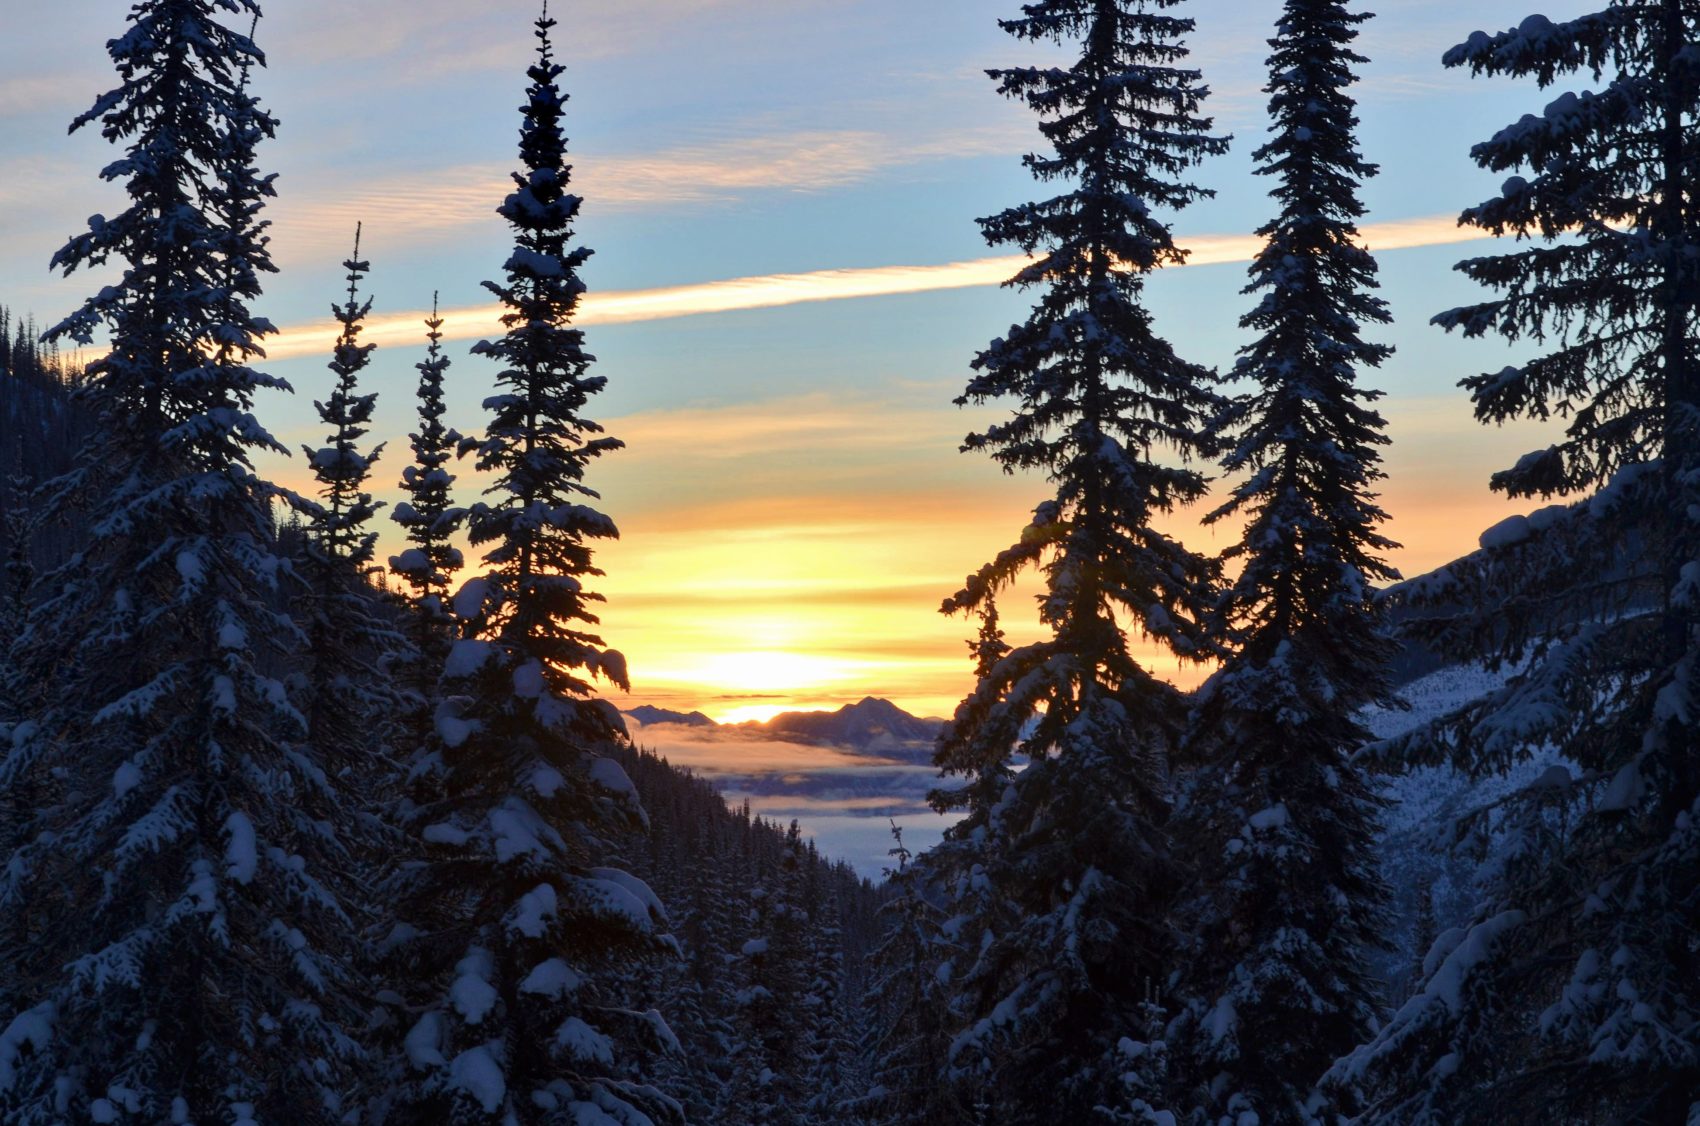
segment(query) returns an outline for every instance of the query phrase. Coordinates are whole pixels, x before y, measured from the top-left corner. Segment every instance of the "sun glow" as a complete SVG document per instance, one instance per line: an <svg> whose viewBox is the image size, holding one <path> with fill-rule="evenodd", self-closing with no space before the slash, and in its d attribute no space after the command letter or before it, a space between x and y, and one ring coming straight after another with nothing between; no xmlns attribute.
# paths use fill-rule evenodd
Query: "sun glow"
<svg viewBox="0 0 1700 1126"><path fill-rule="evenodd" d="M789 711L810 709L799 709L791 702L768 704L747 704L720 709L710 708L709 713L719 724L737 724L749 722L761 723L771 719L775 716Z"/></svg>
<svg viewBox="0 0 1700 1126"><path fill-rule="evenodd" d="M699 676L707 683L717 685L727 692L755 694L770 693L795 693L848 681L855 676L854 662L804 652L780 650L757 650L713 654L701 662Z"/></svg>

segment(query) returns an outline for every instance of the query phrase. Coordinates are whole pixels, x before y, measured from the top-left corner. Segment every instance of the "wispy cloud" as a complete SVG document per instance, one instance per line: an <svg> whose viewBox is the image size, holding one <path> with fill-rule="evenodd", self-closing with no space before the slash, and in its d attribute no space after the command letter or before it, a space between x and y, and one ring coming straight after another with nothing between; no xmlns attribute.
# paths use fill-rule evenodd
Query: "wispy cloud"
<svg viewBox="0 0 1700 1126"><path fill-rule="evenodd" d="M26 74L0 78L0 117L11 117L48 109L64 109L93 100L93 93L101 79L92 75L84 82L67 81L66 76L61 74Z"/></svg>
<svg viewBox="0 0 1700 1126"><path fill-rule="evenodd" d="M531 0L486 0L474 5L462 0L417 0L405 5L351 5L342 0L309 0L274 18L273 52L311 52L323 60L341 63L404 59L406 65L387 68L386 80L418 82L457 72L512 68L528 55L532 42L519 30L536 17L537 5ZM666 43L682 42L707 19L749 21L827 4L827 0L594 0L573 13L570 57L576 61L630 55ZM326 36L325 27L338 28L335 36Z"/></svg>
<svg viewBox="0 0 1700 1126"><path fill-rule="evenodd" d="M576 153L574 186L600 213L728 204L758 193L819 192L860 184L898 168L952 159L1019 152L1023 139L998 126L978 126L905 136L873 130L812 130L705 140L641 153ZM344 244L357 221L366 223L373 244L381 247L386 239L417 244L420 239L483 228L500 230L495 208L513 186L501 167L479 165L439 168L357 180L326 176L308 191L284 195L271 210L278 244L290 260L321 259Z"/></svg>
<svg viewBox="0 0 1700 1126"><path fill-rule="evenodd" d="M736 774L814 772L867 768L871 761L868 757L828 747L793 742L778 738L768 738L763 732L738 726L698 727L673 724L643 725L628 717L628 726L635 740L664 752L676 765L707 772Z"/></svg>
<svg viewBox="0 0 1700 1126"><path fill-rule="evenodd" d="M941 264L840 269L762 275L660 288L587 294L577 321L586 326L630 323L868 297L888 296L1002 285L1027 261L1020 255L991 257ZM1362 234L1371 249L1380 251L1463 242L1485 237L1476 229L1459 227L1454 216L1429 216L1367 225ZM1202 235L1180 240L1192 252L1187 264L1195 266L1249 261L1261 242L1253 235ZM446 310L442 332L447 340L475 339L500 333L500 306L488 305ZM328 323L287 327L269 341L268 352L277 359L329 350L335 329ZM374 317L367 322L365 339L378 344L403 345L419 342L423 311Z"/></svg>
<svg viewBox="0 0 1700 1126"><path fill-rule="evenodd" d="M634 451L666 451L670 456L712 461L748 458L755 449L765 461L784 453L805 451L813 458L828 450L883 451L904 447L946 448L964 433L963 413L953 410L914 411L915 396L847 396L823 391L735 405L652 410L608 421L608 426Z"/></svg>

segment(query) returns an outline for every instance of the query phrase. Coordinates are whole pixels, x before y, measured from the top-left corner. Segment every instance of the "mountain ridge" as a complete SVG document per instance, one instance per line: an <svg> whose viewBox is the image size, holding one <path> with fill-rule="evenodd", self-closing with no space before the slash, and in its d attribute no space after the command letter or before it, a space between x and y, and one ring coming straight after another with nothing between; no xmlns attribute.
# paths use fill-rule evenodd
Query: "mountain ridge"
<svg viewBox="0 0 1700 1126"><path fill-rule="evenodd" d="M868 696L834 710L798 710L779 713L766 720L721 724L699 711L681 712L644 705L623 712L646 726L669 724L742 732L911 761L930 762L932 747L945 720L934 717L917 717L884 698Z"/></svg>

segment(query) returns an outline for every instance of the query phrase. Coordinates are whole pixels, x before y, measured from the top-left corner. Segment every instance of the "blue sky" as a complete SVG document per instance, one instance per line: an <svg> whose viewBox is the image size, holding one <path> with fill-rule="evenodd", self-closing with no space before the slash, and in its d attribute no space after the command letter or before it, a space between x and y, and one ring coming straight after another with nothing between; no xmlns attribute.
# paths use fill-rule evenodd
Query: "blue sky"
<svg viewBox="0 0 1700 1126"><path fill-rule="evenodd" d="M628 652L642 697L717 711L835 703L872 691L935 713L967 685L958 623L933 612L954 582L1017 534L1043 482L1004 478L983 460L954 452L961 435L988 416L951 407L974 353L1024 311L1020 296L986 285L591 325L590 342L610 385L592 413L630 443L596 478L626 538L605 553L608 640ZM785 295L798 284L772 276L962 263L1008 252L984 245L972 220L1036 194L1018 159L1037 137L1028 113L998 97L982 70L1041 56L995 27L1016 5L934 0L556 0L585 242L597 250L584 275L595 296L757 277L752 293ZM258 310L285 328L325 330L355 220L363 221L377 315L394 317L427 307L434 288L450 310L481 305L507 245L495 209L511 162L535 5L504 0L274 0L257 36L271 63L254 83L283 125L261 162L279 173L273 249L281 269ZM1421 571L1471 546L1476 532L1511 509L1486 493L1486 475L1541 442L1529 427L1511 433L1478 428L1455 381L1510 358L1500 345L1457 341L1426 325L1429 315L1474 296L1450 265L1489 243L1453 244L1450 217L1497 185L1468 161L1469 145L1555 95L1441 69L1440 53L1473 31L1514 25L1527 11L1501 2L1383 2L1359 43L1372 60L1359 91L1363 149L1383 170L1364 190L1372 225L1427 219L1413 245L1380 254L1398 354L1378 376L1393 437L1386 497L1405 570ZM121 30L126 5L107 1L49 5L0 0L9 33L0 46L0 299L49 321L73 307L99 277L51 278L46 260L90 213L118 206L96 172L113 154L92 129L67 139L65 125L113 81L102 43ZM1249 159L1263 135L1262 63L1277 4L1194 0L1194 60L1215 92L1209 104L1235 147L1196 172L1219 196L1174 218L1177 235L1244 241L1271 209ZM1188 358L1225 367L1238 344L1244 264L1231 262L1163 272L1148 288L1160 328ZM417 348L409 321L369 368L390 450L377 473L388 496L405 449ZM316 438L310 401L329 386L322 355L295 355L272 364L299 392L262 403L262 419L293 447ZM457 425L474 431L491 372L455 340L450 378ZM695 307L689 294L654 299L672 315ZM266 469L299 482L301 458ZM1226 531L1199 534L1199 547L1221 547Z"/></svg>

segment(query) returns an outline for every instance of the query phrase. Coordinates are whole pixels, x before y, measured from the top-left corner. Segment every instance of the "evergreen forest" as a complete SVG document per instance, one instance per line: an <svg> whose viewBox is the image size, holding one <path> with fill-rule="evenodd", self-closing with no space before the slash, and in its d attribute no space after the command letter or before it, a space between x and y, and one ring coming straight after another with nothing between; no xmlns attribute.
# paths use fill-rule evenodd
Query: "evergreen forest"
<svg viewBox="0 0 1700 1126"><path fill-rule="evenodd" d="M518 92L512 175L489 203L512 237L483 280L502 331L458 350L429 316L407 448L375 441L368 263L350 230L314 443L288 451L259 415L268 396L293 390L267 367L272 142L261 0L134 0L106 46L116 78L70 126L104 138L124 210L93 218L42 267L88 280L86 300L41 322L0 306L0 1123L144 1126L1700 1126L1700 2L1605 0L1587 14L1468 36L1441 64L1529 90L1530 112L1468 150L1504 187L1486 201L1452 200L1485 249L1457 265L1481 300L1433 314L1439 331L1504 341L1517 362L1460 380L1479 422L1553 421L1555 440L1498 471L1491 486L1531 510L1482 532L1479 550L1409 580L1391 566L1378 378L1393 320L1359 224L1375 164L1359 147L1359 0L1282 0L1267 39L1264 131L1251 154L1268 200L1236 316L1247 343L1218 371L1152 313L1146 281L1188 258L1174 218L1213 194L1206 161L1246 142L1217 128L1184 0L1006 0L1007 63L983 92L1031 111L1033 197L977 220L987 245L1026 256L1007 284L1027 311L963 362L959 405L997 409L960 447L1045 493L1006 547L938 597L968 630L964 695L936 738L931 806L952 820L936 847L910 848L897 825L878 881L635 740L615 700L633 678L601 619L601 549L621 534L596 487L603 458L640 457L594 419L607 371L578 321L587 260L567 134L571 3L538 14ZM1401 884L1386 846L1390 779L1442 766L1482 787L1433 830L1477 857L1476 885L1451 918ZM1384 738L1412 658L1493 670L1492 689ZM1147 640L1202 674L1186 692L1140 661ZM1037 633L1005 634L1017 583L1037 584ZM1164 530L1189 508L1217 531L1209 554ZM453 417L445 387L460 380L487 391L481 416ZM1397 974L1391 933L1415 911L1422 942ZM272 482L257 466L290 453L309 486Z"/></svg>

